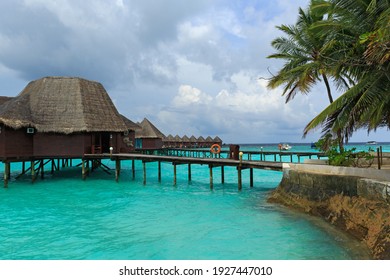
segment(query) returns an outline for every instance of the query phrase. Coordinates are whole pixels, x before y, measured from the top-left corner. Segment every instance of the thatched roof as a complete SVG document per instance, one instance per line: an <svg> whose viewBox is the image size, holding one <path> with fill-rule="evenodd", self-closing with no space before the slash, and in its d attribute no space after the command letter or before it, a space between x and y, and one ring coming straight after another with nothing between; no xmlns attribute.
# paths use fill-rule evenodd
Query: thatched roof
<svg viewBox="0 0 390 280"><path fill-rule="evenodd" d="M204 140L207 142L213 142L213 138L212 140L211 136L209 136Z"/></svg>
<svg viewBox="0 0 390 280"><path fill-rule="evenodd" d="M142 122L137 124L141 127L141 129L137 129L135 135L136 138L161 138L161 139L165 138L165 135L156 128L148 119L144 118Z"/></svg>
<svg viewBox="0 0 390 280"><path fill-rule="evenodd" d="M190 141L193 142L197 142L197 138L193 135L190 137Z"/></svg>
<svg viewBox="0 0 390 280"><path fill-rule="evenodd" d="M134 131L138 129L141 129L141 126L135 123L126 117L122 115L121 116L128 130L132 130Z"/></svg>
<svg viewBox="0 0 390 280"><path fill-rule="evenodd" d="M185 134L182 138L182 141L185 142L190 142L190 138L186 135Z"/></svg>
<svg viewBox="0 0 390 280"><path fill-rule="evenodd" d="M49 132L69 134L79 132L118 132L125 131L127 128L121 116L118 112L106 91L100 83L79 78L67 77L46 77L35 81L30 82L19 95L4 103L0 108L0 122L12 128L17 129L24 127L34 127L40 132Z"/></svg>
<svg viewBox="0 0 390 280"><path fill-rule="evenodd" d="M219 137L217 136L214 138L214 142L222 142L222 139Z"/></svg>
<svg viewBox="0 0 390 280"><path fill-rule="evenodd" d="M174 141L174 136L173 138L172 134L170 134L164 138L164 141Z"/></svg>
<svg viewBox="0 0 390 280"><path fill-rule="evenodd" d="M0 106L9 101L13 99L15 97L0 96Z"/></svg>
<svg viewBox="0 0 390 280"><path fill-rule="evenodd" d="M205 140L203 136L201 136L197 139L198 141L199 142L205 142Z"/></svg>

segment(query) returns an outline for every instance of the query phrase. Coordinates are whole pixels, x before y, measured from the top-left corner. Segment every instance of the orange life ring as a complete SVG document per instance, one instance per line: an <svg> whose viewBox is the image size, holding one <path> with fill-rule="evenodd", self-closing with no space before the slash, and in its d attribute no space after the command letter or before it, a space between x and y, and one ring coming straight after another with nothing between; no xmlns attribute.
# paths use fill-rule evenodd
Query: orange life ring
<svg viewBox="0 0 390 280"><path fill-rule="evenodd" d="M214 154L219 154L221 151L221 146L217 144L213 144L210 148L210 152Z"/></svg>

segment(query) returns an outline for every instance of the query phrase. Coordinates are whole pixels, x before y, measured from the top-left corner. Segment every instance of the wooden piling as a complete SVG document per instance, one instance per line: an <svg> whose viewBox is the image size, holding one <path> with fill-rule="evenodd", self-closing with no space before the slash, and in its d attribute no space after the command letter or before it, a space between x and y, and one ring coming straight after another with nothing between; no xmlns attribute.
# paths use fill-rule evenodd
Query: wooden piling
<svg viewBox="0 0 390 280"><path fill-rule="evenodd" d="M174 171L174 184L176 187L177 181L177 168L175 163L173 163Z"/></svg>
<svg viewBox="0 0 390 280"><path fill-rule="evenodd" d="M132 163L132 174L134 180L135 178L135 161L133 158Z"/></svg>
<svg viewBox="0 0 390 280"><path fill-rule="evenodd" d="M210 177L210 188L212 191L213 187L213 165L209 165Z"/></svg>
<svg viewBox="0 0 390 280"><path fill-rule="evenodd" d="M146 162L144 161L142 161L143 169L143 184L146 185Z"/></svg>
<svg viewBox="0 0 390 280"><path fill-rule="evenodd" d="M7 188L8 187L8 183L10 176L10 164L9 162L5 162L4 165L4 188Z"/></svg>
<svg viewBox="0 0 390 280"><path fill-rule="evenodd" d="M253 187L254 185L253 170L253 168L250 168L250 187Z"/></svg>
<svg viewBox="0 0 390 280"><path fill-rule="evenodd" d="M224 176L225 178L224 173L224 167L222 164L221 169L221 183L224 184L225 180L225 179Z"/></svg>
<svg viewBox="0 0 390 280"><path fill-rule="evenodd" d="M116 162L115 177L117 182L118 182L120 174L121 168L121 163L120 159L116 158Z"/></svg>
<svg viewBox="0 0 390 280"><path fill-rule="evenodd" d="M85 180L86 178L86 170L85 161L86 160L82 159L82 179Z"/></svg>
<svg viewBox="0 0 390 280"><path fill-rule="evenodd" d="M242 189L242 171L241 166L239 166L237 167L238 175L238 190L241 191Z"/></svg>
<svg viewBox="0 0 390 280"><path fill-rule="evenodd" d="M161 182L161 161L158 161L158 182Z"/></svg>
<svg viewBox="0 0 390 280"><path fill-rule="evenodd" d="M192 178L191 168L191 164L188 164L188 181L191 182Z"/></svg>
<svg viewBox="0 0 390 280"><path fill-rule="evenodd" d="M32 181L33 183L36 179L35 170L35 161L31 161L31 173Z"/></svg>
<svg viewBox="0 0 390 280"><path fill-rule="evenodd" d="M45 163L44 165L44 160L41 160L40 163L40 174L41 172L40 176L41 174L41 179L44 179L44 167Z"/></svg>

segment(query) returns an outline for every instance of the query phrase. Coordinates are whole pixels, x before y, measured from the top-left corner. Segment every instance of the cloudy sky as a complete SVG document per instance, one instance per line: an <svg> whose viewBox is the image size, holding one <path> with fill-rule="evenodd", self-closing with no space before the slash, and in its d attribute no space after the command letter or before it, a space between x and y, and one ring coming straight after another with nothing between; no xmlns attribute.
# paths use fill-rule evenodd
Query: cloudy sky
<svg viewBox="0 0 390 280"><path fill-rule="evenodd" d="M253 143L310 142L318 139L319 132L310 134L306 139L302 139L302 128L328 104L323 86L316 87L310 95L298 95L290 104L285 104L280 89L267 90L267 79L280 68L281 62L265 58L274 52L269 43L280 34L274 27L283 24L292 24L296 21L298 8L307 6L309 0L199 0L195 1L165 0L0 0L0 95L15 96L32 80L47 76L76 76L102 82L120 112L134 121L140 121L145 117L154 123L164 134L206 136L219 136L227 143ZM380 131L367 137L366 132L362 130L351 141L390 141L388 131Z"/></svg>

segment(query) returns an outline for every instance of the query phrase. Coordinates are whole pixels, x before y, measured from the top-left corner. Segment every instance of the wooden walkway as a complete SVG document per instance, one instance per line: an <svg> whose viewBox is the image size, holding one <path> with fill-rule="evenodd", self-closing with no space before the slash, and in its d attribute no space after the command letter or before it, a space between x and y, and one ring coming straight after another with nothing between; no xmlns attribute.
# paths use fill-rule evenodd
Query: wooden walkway
<svg viewBox="0 0 390 280"><path fill-rule="evenodd" d="M262 169L279 171L283 171L283 163L279 162L263 161L257 161L235 160L219 158L203 158L191 157L169 156L138 154L126 154L120 153L118 154L85 154L82 163L82 175L84 179L89 171L89 161L98 161L104 159L110 159L116 162L115 175L117 181L119 179L121 168L121 161L126 160L132 160L132 164L133 176L135 176L135 165L134 161L138 160L142 161L143 167L143 172L144 184L146 184L146 163L154 162L158 162L158 177L161 182L161 162L168 162L172 163L174 171L174 185L176 185L177 179L176 165L188 165L188 180L191 181L191 165L193 164L208 165L210 174L210 188L213 189L213 168L220 167L221 169L221 182L224 183L224 167L227 166L236 167L238 179L238 189L242 190L242 175L241 171L245 169L250 169L250 186L253 187L253 169Z"/></svg>
<svg viewBox="0 0 390 280"><path fill-rule="evenodd" d="M318 159L327 157L325 153L315 152L305 152L283 151L252 151L240 150L244 155L244 159L256 161L293 162L294 157L296 157L299 164L303 158L313 159L313 157ZM229 159L230 154L229 150L224 149L217 155L212 154L208 148L201 149L179 148L162 148L164 149L154 150L153 149L147 150L138 150L137 152L148 154L163 155L169 156L186 157L209 158L220 158Z"/></svg>

